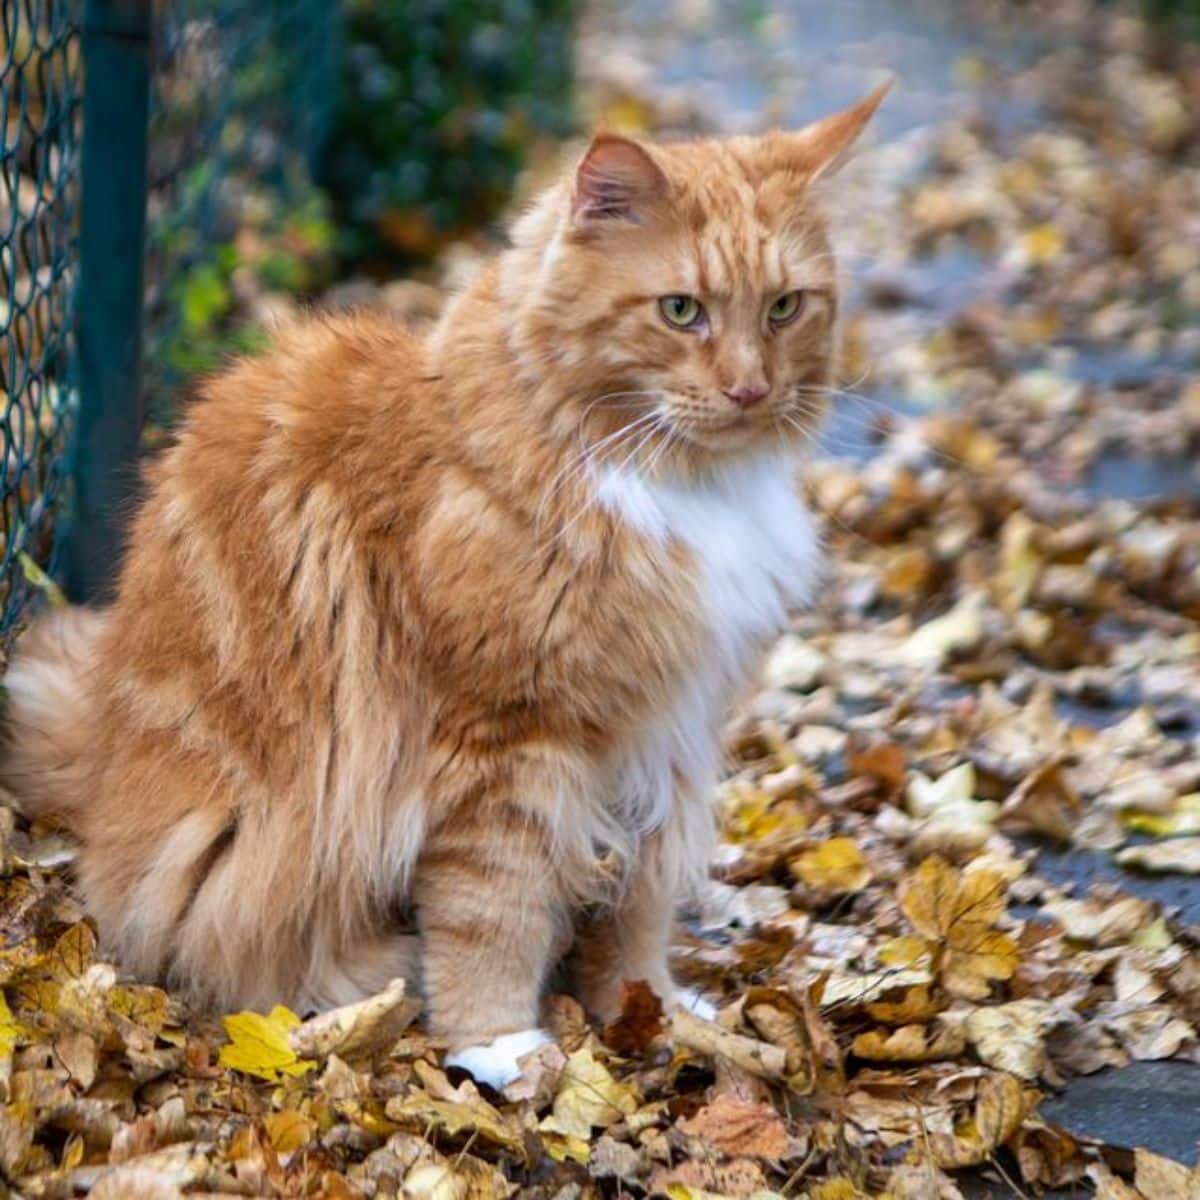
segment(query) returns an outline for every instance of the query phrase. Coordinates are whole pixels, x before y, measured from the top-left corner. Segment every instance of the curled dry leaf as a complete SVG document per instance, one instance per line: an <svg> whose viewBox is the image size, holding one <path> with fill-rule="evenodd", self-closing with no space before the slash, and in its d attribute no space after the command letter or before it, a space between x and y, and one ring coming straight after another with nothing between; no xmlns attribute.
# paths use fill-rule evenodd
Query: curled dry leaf
<svg viewBox="0 0 1200 1200"><path fill-rule="evenodd" d="M384 1048L396 1039L416 1019L421 1007L420 1000L406 996L406 984L402 978L391 982L384 991L357 1003L343 1006L309 1019L291 1030L288 1035L289 1045L298 1057L319 1059L335 1053L344 1058L365 1054Z"/></svg>

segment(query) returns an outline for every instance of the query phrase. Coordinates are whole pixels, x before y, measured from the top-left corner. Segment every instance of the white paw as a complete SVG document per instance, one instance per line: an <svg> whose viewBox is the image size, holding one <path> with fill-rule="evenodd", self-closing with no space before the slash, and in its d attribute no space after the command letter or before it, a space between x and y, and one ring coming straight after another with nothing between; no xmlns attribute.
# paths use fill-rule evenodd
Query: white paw
<svg viewBox="0 0 1200 1200"><path fill-rule="evenodd" d="M535 1028L499 1036L486 1045L470 1046L448 1055L444 1066L461 1068L467 1071L477 1080L499 1091L521 1075L518 1059L552 1040L545 1031Z"/></svg>
<svg viewBox="0 0 1200 1200"><path fill-rule="evenodd" d="M694 988L680 988L677 993L676 1003L687 1011L700 1018L711 1021L716 1019L717 1009L715 1005L701 994L699 990Z"/></svg>

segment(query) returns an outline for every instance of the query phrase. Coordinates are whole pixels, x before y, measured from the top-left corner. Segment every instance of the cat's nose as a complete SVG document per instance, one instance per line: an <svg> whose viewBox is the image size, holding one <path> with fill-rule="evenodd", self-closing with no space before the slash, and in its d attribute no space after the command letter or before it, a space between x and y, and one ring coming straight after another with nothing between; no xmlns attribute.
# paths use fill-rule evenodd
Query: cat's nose
<svg viewBox="0 0 1200 1200"><path fill-rule="evenodd" d="M766 382L756 382L752 384L742 385L732 389L723 389L723 394L741 408L746 409L762 401L768 395L770 388Z"/></svg>

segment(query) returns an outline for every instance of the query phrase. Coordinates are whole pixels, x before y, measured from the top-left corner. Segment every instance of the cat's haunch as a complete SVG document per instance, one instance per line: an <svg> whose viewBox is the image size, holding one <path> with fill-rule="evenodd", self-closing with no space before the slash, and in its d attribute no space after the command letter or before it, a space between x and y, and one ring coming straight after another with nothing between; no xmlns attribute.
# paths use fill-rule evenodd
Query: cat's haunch
<svg viewBox="0 0 1200 1200"><path fill-rule="evenodd" d="M314 318L281 331L270 354L242 361L204 385L171 447L151 466L112 607L54 613L32 626L9 668L3 779L28 813L57 816L80 836L79 883L104 941L125 968L221 1006L325 1006L357 998L402 973L422 987L432 1028L489 1078L504 1079L533 1036L547 974L565 960L582 1002L601 1018L613 1017L624 981L645 980L671 1003L667 950L675 903L709 860L721 720L768 645L816 583L817 536L794 483L797 462L824 407L835 355L838 280L814 192L879 104L882 93L800 132L655 146L606 135L514 225L512 245L453 302L426 343L379 315Z"/></svg>

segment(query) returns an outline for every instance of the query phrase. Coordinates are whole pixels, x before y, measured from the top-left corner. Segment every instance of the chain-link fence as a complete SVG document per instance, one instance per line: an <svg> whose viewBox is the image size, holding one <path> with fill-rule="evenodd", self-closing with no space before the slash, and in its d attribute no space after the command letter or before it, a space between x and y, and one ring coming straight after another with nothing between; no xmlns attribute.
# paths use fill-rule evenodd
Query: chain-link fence
<svg viewBox="0 0 1200 1200"><path fill-rule="evenodd" d="M77 277L76 214L79 196L79 24L69 0L1 0L0 7L0 104L4 123L0 145L0 390L4 473L0 489L0 631L9 629L43 570L54 568L61 539L56 536L55 510L67 473L67 440L77 399L72 311Z"/></svg>
<svg viewBox="0 0 1200 1200"><path fill-rule="evenodd" d="M146 405L161 412L173 406L186 380L241 346L220 321L229 305L232 245L253 209L272 214L320 213L311 172L332 119L337 91L338 3L319 0L1 0L0 99L5 121L0 149L0 407L3 423L4 476L0 489L0 642L6 642L35 589L47 589L64 556L67 582L77 594L90 594L111 571L116 535L133 482ZM83 471L71 471L73 442Z"/></svg>

